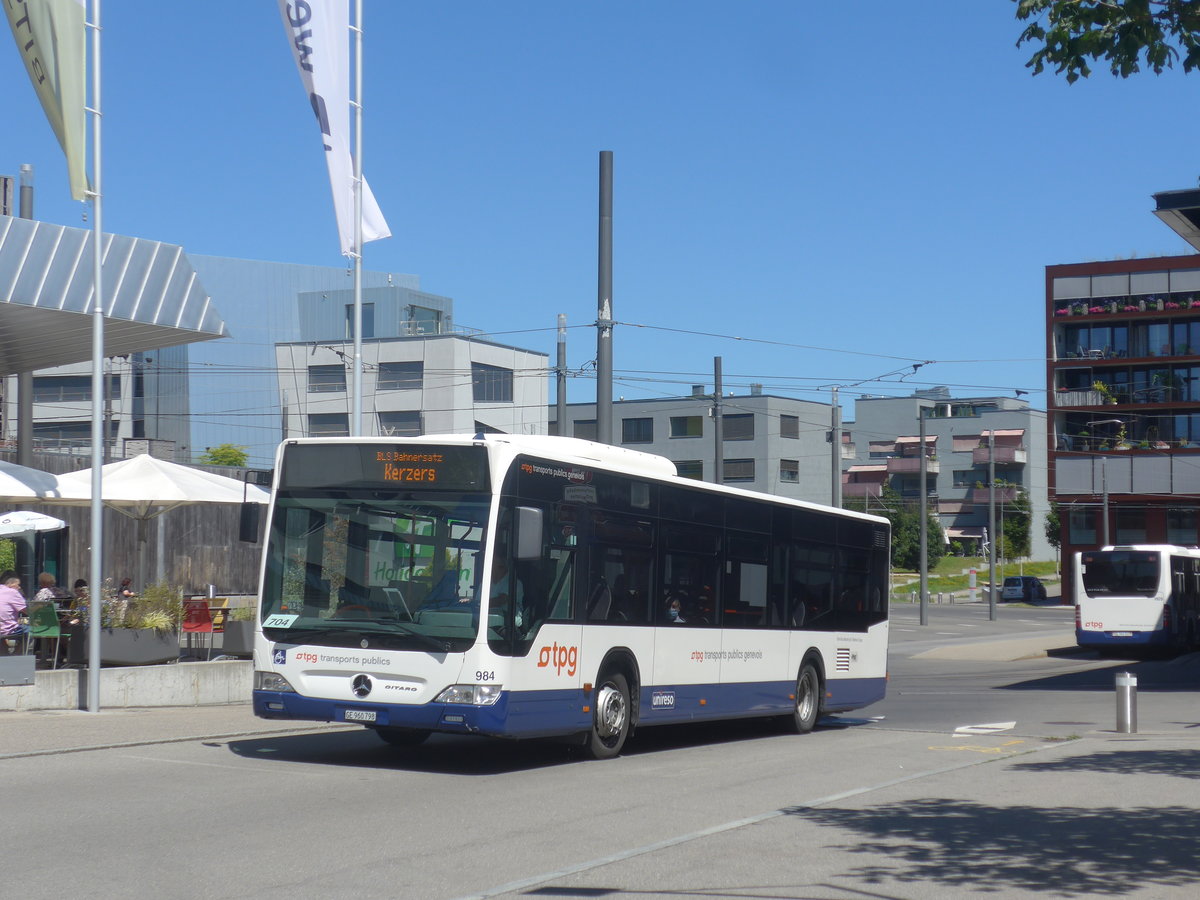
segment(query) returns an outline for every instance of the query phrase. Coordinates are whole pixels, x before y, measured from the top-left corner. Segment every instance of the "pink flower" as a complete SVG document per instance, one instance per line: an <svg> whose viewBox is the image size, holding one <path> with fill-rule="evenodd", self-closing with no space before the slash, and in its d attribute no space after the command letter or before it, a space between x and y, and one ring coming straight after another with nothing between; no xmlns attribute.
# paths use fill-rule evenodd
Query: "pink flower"
<svg viewBox="0 0 1200 900"><path fill-rule="evenodd" d="M1122 308L1124 312L1132 312L1139 311L1139 307L1131 305L1126 305Z"/></svg>
<svg viewBox="0 0 1200 900"><path fill-rule="evenodd" d="M1169 301L1164 304L1164 309L1178 309L1182 308L1180 304L1172 301Z"/></svg>
<svg viewBox="0 0 1200 900"><path fill-rule="evenodd" d="M1061 308L1055 310L1055 315L1060 316L1064 316L1068 314L1068 308ZM1197 305L1200 305L1198 302Z"/></svg>
<svg viewBox="0 0 1200 900"><path fill-rule="evenodd" d="M1105 308L1098 306L1092 306L1094 307L1089 307L1088 312L1091 314L1100 314L1105 312Z"/></svg>

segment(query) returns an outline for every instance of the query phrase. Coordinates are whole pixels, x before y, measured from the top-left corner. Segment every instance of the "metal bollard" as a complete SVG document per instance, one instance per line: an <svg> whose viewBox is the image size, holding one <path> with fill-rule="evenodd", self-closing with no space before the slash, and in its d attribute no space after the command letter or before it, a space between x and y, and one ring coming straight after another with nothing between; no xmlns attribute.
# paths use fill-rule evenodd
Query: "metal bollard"
<svg viewBox="0 0 1200 900"><path fill-rule="evenodd" d="M1120 672L1115 675L1116 695L1116 732L1125 734L1137 733L1137 677L1129 672Z"/></svg>

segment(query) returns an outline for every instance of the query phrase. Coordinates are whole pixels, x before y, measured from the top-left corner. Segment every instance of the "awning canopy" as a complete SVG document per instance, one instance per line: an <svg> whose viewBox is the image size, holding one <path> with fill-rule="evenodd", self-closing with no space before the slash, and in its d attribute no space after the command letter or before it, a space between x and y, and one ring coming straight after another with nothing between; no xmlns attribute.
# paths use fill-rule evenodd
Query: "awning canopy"
<svg viewBox="0 0 1200 900"><path fill-rule="evenodd" d="M93 235L89 230L54 225L33 220L0 216L0 376L86 361L92 359ZM181 247L155 241L105 234L103 263L106 357L226 337L228 332Z"/></svg>
<svg viewBox="0 0 1200 900"><path fill-rule="evenodd" d="M978 539L982 540L984 536L984 530L983 526L965 526L961 527L948 527L944 530L949 538L963 538Z"/></svg>

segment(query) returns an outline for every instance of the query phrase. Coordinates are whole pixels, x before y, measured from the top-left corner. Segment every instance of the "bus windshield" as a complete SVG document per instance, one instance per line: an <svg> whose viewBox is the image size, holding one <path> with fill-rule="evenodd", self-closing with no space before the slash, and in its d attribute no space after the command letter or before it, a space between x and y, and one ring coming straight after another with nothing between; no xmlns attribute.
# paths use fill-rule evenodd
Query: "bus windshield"
<svg viewBox="0 0 1200 900"><path fill-rule="evenodd" d="M401 492L383 500L379 492L338 492L338 497L279 493L268 538L267 563L262 592L262 626L269 640L365 648L461 651L472 645L478 630L483 541L489 505L488 496L440 492Z"/></svg>
<svg viewBox="0 0 1200 900"><path fill-rule="evenodd" d="M1100 596L1111 595L1152 597L1159 591L1160 557L1157 552L1116 550L1087 552L1081 556L1081 572L1084 589L1089 596Z"/></svg>

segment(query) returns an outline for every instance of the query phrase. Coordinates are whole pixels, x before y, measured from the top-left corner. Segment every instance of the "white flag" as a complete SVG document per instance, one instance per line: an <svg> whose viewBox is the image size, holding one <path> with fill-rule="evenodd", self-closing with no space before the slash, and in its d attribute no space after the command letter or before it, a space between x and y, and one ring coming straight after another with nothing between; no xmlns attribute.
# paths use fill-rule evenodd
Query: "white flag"
<svg viewBox="0 0 1200 900"><path fill-rule="evenodd" d="M85 0L11 0L3 3L18 48L47 118L66 156L71 192L74 199L84 200L88 187L85 164L86 89L85 32Z"/></svg>
<svg viewBox="0 0 1200 900"><path fill-rule="evenodd" d="M277 0L304 87L321 130L332 189L339 234L343 255L353 256L355 252L354 189L354 170L350 148L349 103L349 25L348 0ZM362 184L362 237L363 243L392 236L364 176Z"/></svg>

